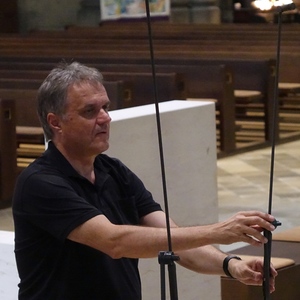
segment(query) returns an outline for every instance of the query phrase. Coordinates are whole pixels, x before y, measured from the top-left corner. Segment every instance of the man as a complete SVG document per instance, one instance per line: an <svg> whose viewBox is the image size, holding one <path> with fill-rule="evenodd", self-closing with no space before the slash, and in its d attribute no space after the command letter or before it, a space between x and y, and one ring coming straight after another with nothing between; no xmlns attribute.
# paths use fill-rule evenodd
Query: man
<svg viewBox="0 0 300 300"><path fill-rule="evenodd" d="M141 300L141 288L138 270L138 258L156 257L159 251L167 248L167 238L165 226L165 216L160 206L153 199L137 176L118 160L103 154L109 147L109 126L111 120L108 113L109 100L102 82L102 75L96 70L75 62L69 65L62 65L52 70L41 86L38 93L38 113L49 145L47 151L26 169L21 174L16 185L13 203L13 210L15 225L15 251L20 280L19 299L65 300L82 299ZM227 244L242 241L254 245L261 245L267 241L260 232L264 228L272 231L274 218L267 214L255 211L238 213L226 221L211 225L180 228L171 220L173 251L181 257L179 263L193 271L211 274L230 275L247 284L262 285L262 261L257 259L248 262L230 258L210 244ZM278 274L272 266L271 273L270 290L274 291L274 277Z"/></svg>

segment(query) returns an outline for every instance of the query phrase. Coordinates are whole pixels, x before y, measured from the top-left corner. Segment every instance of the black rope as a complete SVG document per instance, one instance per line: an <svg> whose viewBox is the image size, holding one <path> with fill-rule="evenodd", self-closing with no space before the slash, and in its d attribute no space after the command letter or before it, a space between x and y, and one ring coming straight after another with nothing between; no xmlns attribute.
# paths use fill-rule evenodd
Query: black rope
<svg viewBox="0 0 300 300"><path fill-rule="evenodd" d="M155 103L156 117L157 128L160 160L162 180L163 192L164 201L166 218L167 229L168 241L168 247L169 251L172 251L172 246L170 228L168 201L167 189L164 158L163 145L161 127L160 115L158 99L157 90L156 76L155 63L154 57L153 42L151 26L151 19L150 14L149 1L145 0L147 17L148 32L149 42L151 61L152 73L154 92Z"/></svg>
<svg viewBox="0 0 300 300"><path fill-rule="evenodd" d="M273 115L272 125L271 148L270 176L269 188L269 192L268 213L272 214L273 187L274 178L275 152L275 148L277 133L277 127L276 125L278 121L277 117L278 113L278 93L279 73L280 59L281 37L282 17L282 13L288 10L292 10L296 7L294 3L291 3L277 8L278 14L278 30L277 49L276 62L275 79L274 92ZM272 237L272 232L264 229L264 235L268 241L264 246L264 271L263 288L263 292L264 300L270 300L270 271L271 259ZM276 227L282 224L276 220L272 223Z"/></svg>
<svg viewBox="0 0 300 300"><path fill-rule="evenodd" d="M166 219L166 224L168 244L168 251L161 251L158 255L158 260L161 267L161 300L166 300L165 277L165 266L168 265L170 296L171 300L178 300L177 284L176 271L176 266L174 262L180 258L172 253L172 243L169 212L168 201L167 189L165 169L164 157L162 136L161 127L160 115L157 91L156 75L152 35L151 24L150 10L149 5L149 0L145 0L147 18L148 32L149 42L151 61L152 73L154 92L155 103L156 119L157 128L160 159L163 193L164 202Z"/></svg>
<svg viewBox="0 0 300 300"><path fill-rule="evenodd" d="M277 129L276 124L277 120L278 102L278 86L279 76L278 76L280 60L280 54L281 32L281 13L279 13L278 18L278 29L277 52L276 62L275 77L274 93L273 114L272 126L271 149L270 175L269 188L269 192L268 213L272 214L273 187L274 177L275 153L275 148L277 132L276 131ZM265 229L264 234L268 241L264 246L264 269L263 292L264 300L270 300L270 286L269 288L270 280L270 273L272 238L272 233Z"/></svg>

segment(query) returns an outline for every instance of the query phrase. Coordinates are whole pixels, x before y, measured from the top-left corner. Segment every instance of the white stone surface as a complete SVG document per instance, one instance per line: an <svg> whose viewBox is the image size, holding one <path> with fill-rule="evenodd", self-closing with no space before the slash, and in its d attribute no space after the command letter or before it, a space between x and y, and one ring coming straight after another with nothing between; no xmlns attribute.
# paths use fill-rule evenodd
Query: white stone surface
<svg viewBox="0 0 300 300"><path fill-rule="evenodd" d="M210 102L184 101L171 101L160 103L160 111L168 195L170 214L177 224L184 226L196 224L206 224L218 221L216 163L216 148L215 117L214 104ZM143 106L110 112L113 121L111 127L110 149L106 153L119 158L141 178L156 200L164 206L161 179L161 174L156 122L154 105ZM199 299L203 300L220 299L220 280L218 276L209 276L194 273L178 266L177 271L179 298L190 300ZM139 260L143 287L143 300L160 299L160 267L156 259Z"/></svg>
<svg viewBox="0 0 300 300"><path fill-rule="evenodd" d="M0 300L15 300L17 299L19 278L17 272L14 253L14 232L6 231L0 231Z"/></svg>

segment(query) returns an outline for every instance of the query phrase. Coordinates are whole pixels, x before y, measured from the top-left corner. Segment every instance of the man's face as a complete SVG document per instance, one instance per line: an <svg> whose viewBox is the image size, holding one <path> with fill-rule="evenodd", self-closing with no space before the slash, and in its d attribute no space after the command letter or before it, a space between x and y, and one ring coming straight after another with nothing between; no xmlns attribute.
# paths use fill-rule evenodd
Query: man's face
<svg viewBox="0 0 300 300"><path fill-rule="evenodd" d="M109 100L104 86L100 84L94 85L87 83L81 83L81 84L69 86L68 96L65 114L61 119L61 135L60 142L67 151L71 151L72 155L87 156L94 156L107 150L109 146L109 130L111 119L108 113Z"/></svg>

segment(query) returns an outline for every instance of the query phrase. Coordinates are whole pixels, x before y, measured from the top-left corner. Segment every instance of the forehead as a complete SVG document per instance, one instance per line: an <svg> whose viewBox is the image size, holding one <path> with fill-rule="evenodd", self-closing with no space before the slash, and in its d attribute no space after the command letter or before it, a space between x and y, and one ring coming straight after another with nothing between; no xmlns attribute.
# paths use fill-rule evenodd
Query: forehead
<svg viewBox="0 0 300 300"><path fill-rule="evenodd" d="M67 105L72 105L72 103L78 105L81 103L83 104L89 101L98 101L105 102L109 101L105 88L100 82L79 82L81 83L76 83L69 86L68 91L67 101Z"/></svg>
<svg viewBox="0 0 300 300"><path fill-rule="evenodd" d="M70 85L68 89L68 94L77 94L81 95L95 93L102 93L106 92L106 91L102 83L98 82L82 81L80 82L76 82Z"/></svg>

